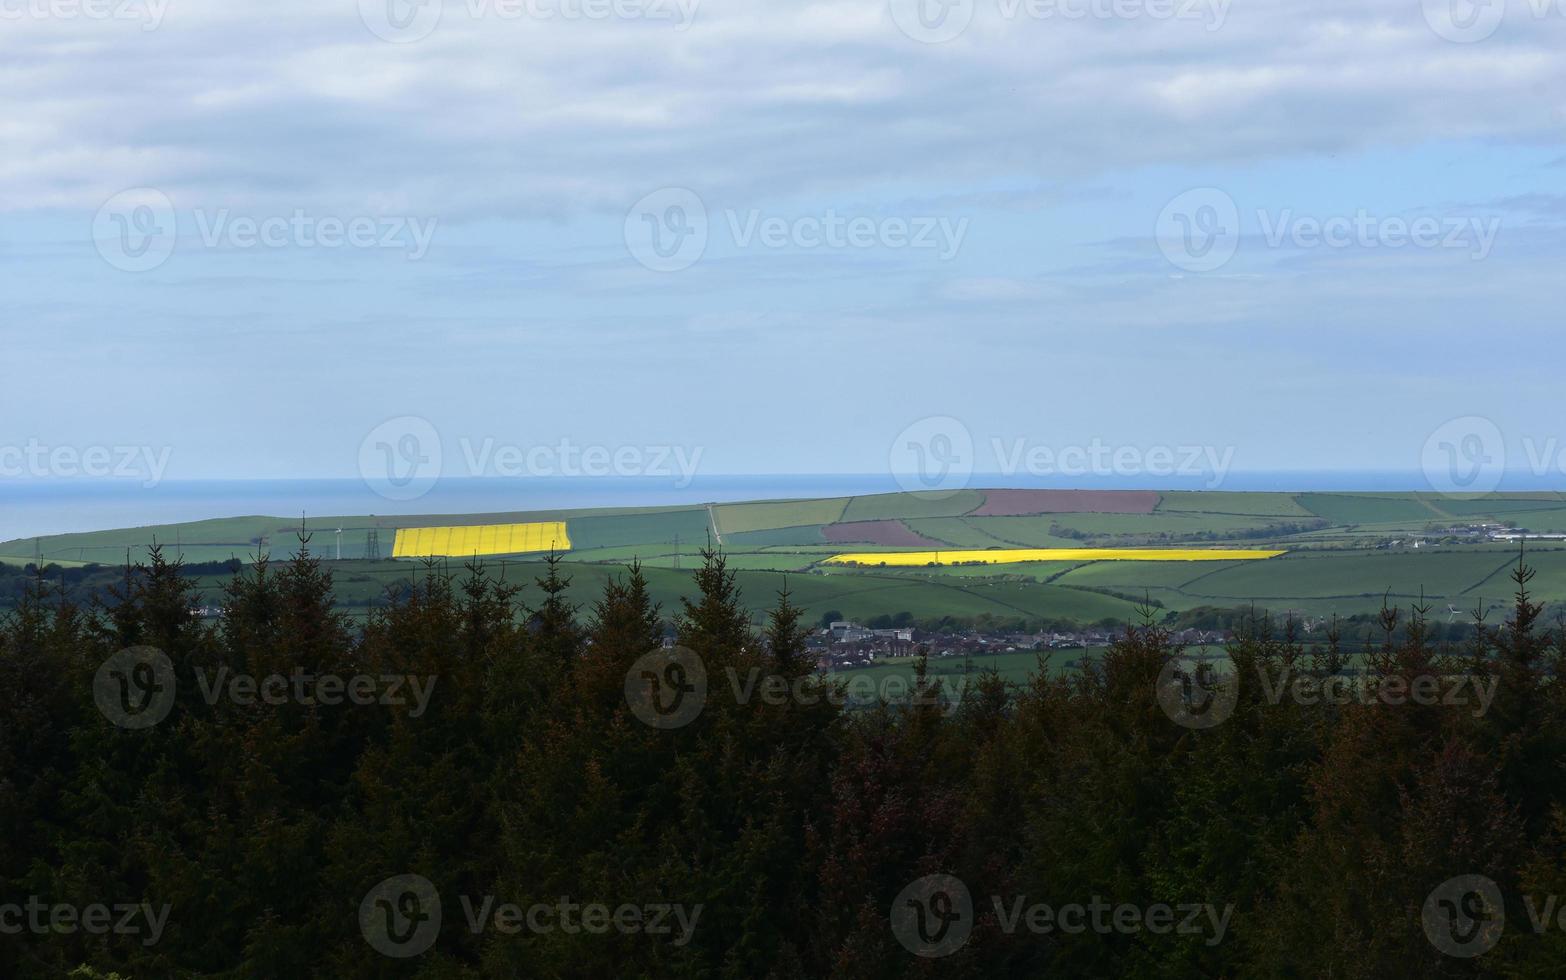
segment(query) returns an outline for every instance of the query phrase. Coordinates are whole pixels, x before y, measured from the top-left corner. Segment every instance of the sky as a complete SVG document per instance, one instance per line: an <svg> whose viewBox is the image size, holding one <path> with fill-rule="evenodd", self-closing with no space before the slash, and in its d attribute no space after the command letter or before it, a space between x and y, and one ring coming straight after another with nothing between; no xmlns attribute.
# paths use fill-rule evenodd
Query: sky
<svg viewBox="0 0 1566 980"><path fill-rule="evenodd" d="M1213 471L1408 471L1467 490L1479 469L1562 481L1562 285L1566 236L1566 0L1233 0L423 0L0 0L0 421L0 480L154 474L159 479L356 477L390 460L435 460L444 476L642 474L693 464L704 473L868 473L946 465L1070 481L1111 472Z"/></svg>

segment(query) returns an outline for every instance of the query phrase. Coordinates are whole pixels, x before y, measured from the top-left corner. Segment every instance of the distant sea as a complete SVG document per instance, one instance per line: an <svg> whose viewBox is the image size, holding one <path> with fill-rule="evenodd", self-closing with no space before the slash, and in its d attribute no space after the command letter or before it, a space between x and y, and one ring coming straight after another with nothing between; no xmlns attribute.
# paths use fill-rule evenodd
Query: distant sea
<svg viewBox="0 0 1566 980"><path fill-rule="evenodd" d="M905 489L894 476L883 474L699 475L683 488L667 477L613 477L443 478L423 496L409 501L388 501L360 479L241 480L166 481L147 489L134 480L0 480L0 541L50 534L142 526L246 515L295 516L454 514L563 509L683 505L741 500L823 497L892 492ZM1418 472L1272 472L1227 474L1222 491L1429 491L1429 482ZM1178 478L1087 477L1066 479L977 473L966 481L969 487L1189 490L1209 489L1206 477ZM1524 474L1504 480L1502 490L1562 490L1559 482Z"/></svg>

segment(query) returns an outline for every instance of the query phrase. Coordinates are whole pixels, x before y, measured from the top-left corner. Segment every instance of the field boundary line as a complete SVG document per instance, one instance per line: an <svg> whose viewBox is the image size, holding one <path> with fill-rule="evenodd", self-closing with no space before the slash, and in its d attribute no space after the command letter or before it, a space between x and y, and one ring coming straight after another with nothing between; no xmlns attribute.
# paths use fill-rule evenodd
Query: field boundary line
<svg viewBox="0 0 1566 980"><path fill-rule="evenodd" d="M1499 566L1492 570L1484 576L1477 582L1462 591L1458 595L1466 596L1474 590L1480 588L1502 571L1510 567L1514 567L1517 563L1516 558L1508 557L1508 559Z"/></svg>

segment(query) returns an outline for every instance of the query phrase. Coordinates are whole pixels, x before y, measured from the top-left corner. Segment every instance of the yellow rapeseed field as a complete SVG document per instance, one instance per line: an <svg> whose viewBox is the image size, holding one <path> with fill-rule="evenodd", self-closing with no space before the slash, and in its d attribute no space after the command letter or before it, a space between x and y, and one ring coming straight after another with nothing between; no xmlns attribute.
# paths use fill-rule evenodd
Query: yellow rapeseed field
<svg viewBox="0 0 1566 980"><path fill-rule="evenodd" d="M439 527L401 528L396 531L393 557L459 557L569 550L571 546L564 521L511 524Z"/></svg>
<svg viewBox="0 0 1566 980"><path fill-rule="evenodd" d="M1132 561L1209 561L1254 560L1271 558L1286 553L1279 550L1217 549L1058 549L1012 549L850 553L837 555L826 560L830 564L883 565L901 567L971 563L997 564L1045 561L1084 561L1107 560Z"/></svg>

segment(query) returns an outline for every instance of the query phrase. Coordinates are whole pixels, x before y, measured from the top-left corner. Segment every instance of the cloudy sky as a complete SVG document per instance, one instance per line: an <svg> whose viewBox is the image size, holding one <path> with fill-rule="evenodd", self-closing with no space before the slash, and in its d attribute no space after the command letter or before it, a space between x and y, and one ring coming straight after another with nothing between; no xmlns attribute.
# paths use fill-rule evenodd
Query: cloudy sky
<svg viewBox="0 0 1566 980"><path fill-rule="evenodd" d="M830 0L0 0L0 331L5 349L0 444L168 448L167 478L354 476L367 435L393 418L425 420L444 443L447 471L474 472L472 446L700 449L706 472L881 472L911 429L971 436L975 469L994 472L997 447L1215 447L1239 470L1418 470L1435 434L1477 435L1516 469L1549 459L1561 430L1566 181L1566 0L1432 0Z"/></svg>

